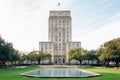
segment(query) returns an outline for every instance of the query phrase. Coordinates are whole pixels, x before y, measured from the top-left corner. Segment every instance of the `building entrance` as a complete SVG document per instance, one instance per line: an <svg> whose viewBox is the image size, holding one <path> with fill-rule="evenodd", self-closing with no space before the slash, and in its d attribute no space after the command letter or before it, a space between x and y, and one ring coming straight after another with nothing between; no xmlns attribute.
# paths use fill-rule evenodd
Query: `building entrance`
<svg viewBox="0 0 120 80"><path fill-rule="evenodd" d="M65 64L66 60L66 56L62 55L63 56L59 55L56 55L55 58L55 64L61 65Z"/></svg>
<svg viewBox="0 0 120 80"><path fill-rule="evenodd" d="M62 64L62 61L60 57L57 61L57 64Z"/></svg>
<svg viewBox="0 0 120 80"><path fill-rule="evenodd" d="M56 64L61 65L65 64L65 58L63 58L59 57L58 59L57 57Z"/></svg>

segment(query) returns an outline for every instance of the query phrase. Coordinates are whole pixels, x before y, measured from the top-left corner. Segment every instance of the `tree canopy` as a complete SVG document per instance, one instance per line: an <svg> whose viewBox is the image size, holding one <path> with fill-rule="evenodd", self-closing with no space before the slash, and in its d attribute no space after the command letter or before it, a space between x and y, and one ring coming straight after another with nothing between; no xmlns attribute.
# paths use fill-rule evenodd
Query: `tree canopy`
<svg viewBox="0 0 120 80"><path fill-rule="evenodd" d="M75 49L71 49L68 54L69 54L69 58L70 60L75 59L79 61L81 65L82 61L82 48L77 48Z"/></svg>
<svg viewBox="0 0 120 80"><path fill-rule="evenodd" d="M99 57L101 61L107 61L109 63L111 61L115 61L117 66L118 64L119 66L120 58L120 38L116 38L118 39L114 39L104 43L100 48L98 51L98 52L100 55L100 57Z"/></svg>
<svg viewBox="0 0 120 80"><path fill-rule="evenodd" d="M34 61L38 61L38 64L40 64L41 60L46 58L49 59L47 58L51 59L52 55L49 53L43 52L45 51L39 50L41 51L34 51L30 52L27 56L28 56L28 60Z"/></svg>
<svg viewBox="0 0 120 80"><path fill-rule="evenodd" d="M17 50L13 48L13 47L12 43L7 42L3 39L2 38L1 36L0 39L0 64L4 64L8 61L15 61L19 60L19 55Z"/></svg>

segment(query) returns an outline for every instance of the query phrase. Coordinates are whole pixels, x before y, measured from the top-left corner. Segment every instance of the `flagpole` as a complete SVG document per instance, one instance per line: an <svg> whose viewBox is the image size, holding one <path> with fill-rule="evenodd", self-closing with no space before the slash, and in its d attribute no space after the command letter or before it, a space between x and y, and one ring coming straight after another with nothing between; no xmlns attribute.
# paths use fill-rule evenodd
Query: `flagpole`
<svg viewBox="0 0 120 80"><path fill-rule="evenodd" d="M61 5L59 1L58 5L58 9L60 12L60 5Z"/></svg>

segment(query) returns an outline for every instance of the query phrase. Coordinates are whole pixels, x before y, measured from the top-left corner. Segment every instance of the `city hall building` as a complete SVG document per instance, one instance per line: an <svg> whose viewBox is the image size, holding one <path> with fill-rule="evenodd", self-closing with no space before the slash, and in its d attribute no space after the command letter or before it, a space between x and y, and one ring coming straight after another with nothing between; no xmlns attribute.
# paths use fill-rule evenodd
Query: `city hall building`
<svg viewBox="0 0 120 80"><path fill-rule="evenodd" d="M48 32L48 38L49 36L48 40L49 38L48 42L39 42L39 50L43 50L45 52L51 53L52 57L52 60L51 61L55 64L68 64L69 60L69 58L68 53L70 49L78 48L81 47L81 42L72 42L72 20L70 11L65 11L60 10L56 11L51 11L49 12L48 27L49 27Z"/></svg>

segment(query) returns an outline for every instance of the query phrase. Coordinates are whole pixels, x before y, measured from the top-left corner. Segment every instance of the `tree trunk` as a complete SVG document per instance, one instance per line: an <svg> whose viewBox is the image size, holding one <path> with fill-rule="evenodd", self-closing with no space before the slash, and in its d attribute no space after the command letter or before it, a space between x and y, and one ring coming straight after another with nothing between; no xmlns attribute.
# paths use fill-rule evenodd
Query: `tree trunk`
<svg viewBox="0 0 120 80"><path fill-rule="evenodd" d="M100 63L99 59L98 61L97 59L97 65L101 64Z"/></svg>
<svg viewBox="0 0 120 80"><path fill-rule="evenodd" d="M70 58L69 60L69 65L70 63Z"/></svg>
<svg viewBox="0 0 120 80"><path fill-rule="evenodd" d="M115 66L118 67L119 67L119 62L117 60Z"/></svg>
<svg viewBox="0 0 120 80"><path fill-rule="evenodd" d="M88 66L90 64L88 59Z"/></svg>
<svg viewBox="0 0 120 80"><path fill-rule="evenodd" d="M80 59L79 61L80 65L82 65L82 61Z"/></svg>
<svg viewBox="0 0 120 80"><path fill-rule="evenodd" d="M102 61L102 65L105 66L106 66L106 61Z"/></svg>
<svg viewBox="0 0 120 80"><path fill-rule="evenodd" d="M110 65L109 66L110 61L107 61L107 65L105 66L109 67Z"/></svg>
<svg viewBox="0 0 120 80"><path fill-rule="evenodd" d="M49 57L50 61L49 63L51 64L51 57L50 59Z"/></svg>
<svg viewBox="0 0 120 80"><path fill-rule="evenodd" d="M94 65L94 61L92 59L92 65Z"/></svg>
<svg viewBox="0 0 120 80"><path fill-rule="evenodd" d="M38 64L40 64L41 60L40 58L38 61Z"/></svg>
<svg viewBox="0 0 120 80"><path fill-rule="evenodd" d="M1 61L3 65L5 65L5 61Z"/></svg>

